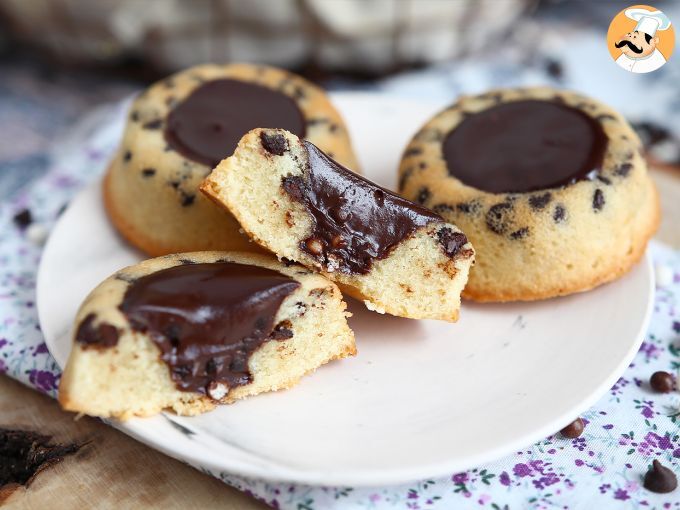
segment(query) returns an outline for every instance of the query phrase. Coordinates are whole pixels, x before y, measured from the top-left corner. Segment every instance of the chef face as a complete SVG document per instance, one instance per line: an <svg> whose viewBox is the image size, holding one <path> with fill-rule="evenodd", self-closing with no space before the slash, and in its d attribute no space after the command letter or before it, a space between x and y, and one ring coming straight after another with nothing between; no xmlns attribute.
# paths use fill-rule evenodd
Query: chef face
<svg viewBox="0 0 680 510"><path fill-rule="evenodd" d="M648 56L654 51L659 40L658 37L652 37L644 32L634 31L626 34L614 45L618 48L621 49L622 53L632 58L639 58Z"/></svg>

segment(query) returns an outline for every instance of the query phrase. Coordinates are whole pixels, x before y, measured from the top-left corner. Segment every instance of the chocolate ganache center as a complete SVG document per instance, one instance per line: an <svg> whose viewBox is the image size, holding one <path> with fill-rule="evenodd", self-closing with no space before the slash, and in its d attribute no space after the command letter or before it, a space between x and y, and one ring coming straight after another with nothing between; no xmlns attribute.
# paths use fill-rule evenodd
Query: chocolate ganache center
<svg viewBox="0 0 680 510"><path fill-rule="evenodd" d="M217 262L182 265L161 270L138 279L128 289L120 306L134 330L147 333L161 351L161 358L168 366L177 389L210 394L215 384L222 384L229 388L250 383L251 377L248 366L249 357L269 338L274 329L274 319L283 300L300 286L298 282L273 270L230 262Z"/></svg>
<svg viewBox="0 0 680 510"><path fill-rule="evenodd" d="M468 116L448 134L443 143L443 153L450 175L475 188L494 193L515 192L525 192L564 186L590 177L592 172L601 169L607 145L607 137L598 121L580 110L561 103L541 100L523 100L501 104Z"/></svg>
<svg viewBox="0 0 680 510"><path fill-rule="evenodd" d="M302 241L301 248L321 262L327 271L364 274L369 272L373 260L385 258L397 244L412 234L415 230L432 222L443 222L440 216L389 191L352 172L330 158L309 141L303 141L308 154L309 164L304 175L284 177L282 187L293 199L303 204L313 219L313 229L310 237Z"/></svg>
<svg viewBox="0 0 680 510"><path fill-rule="evenodd" d="M258 127L277 128L285 129L302 138L305 134L305 120L296 102L290 96L257 84L229 79L221 79L208 82L198 87L185 99L172 109L168 115L165 131L165 139L172 148L187 158L213 168L223 159L233 153L241 137L249 131Z"/></svg>

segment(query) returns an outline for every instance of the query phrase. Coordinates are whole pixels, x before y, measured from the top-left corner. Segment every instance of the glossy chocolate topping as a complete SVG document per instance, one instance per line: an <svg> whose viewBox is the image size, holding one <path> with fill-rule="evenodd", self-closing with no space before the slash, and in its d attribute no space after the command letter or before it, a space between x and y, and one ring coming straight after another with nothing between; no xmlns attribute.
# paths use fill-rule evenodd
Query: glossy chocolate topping
<svg viewBox="0 0 680 510"><path fill-rule="evenodd" d="M302 242L301 248L321 262L328 271L338 270L345 273L365 274L370 270L373 260L385 258L398 243L408 237L418 228L433 222L443 222L440 216L401 197L355 174L331 159L310 142L304 141L309 157L309 169L304 175L283 178L283 189L295 200L303 204L314 219L313 234Z"/></svg>
<svg viewBox="0 0 680 510"><path fill-rule="evenodd" d="M466 184L482 190L495 193L532 191L563 186L581 180L588 179L591 172L601 169L608 139L599 122L579 110L557 102L537 100L524 100L501 104L466 117L457 127L452 130L443 142L443 152L450 174Z"/></svg>
<svg viewBox="0 0 680 510"><path fill-rule="evenodd" d="M229 388L249 383L251 379L248 363L250 357L272 334L275 328L274 319L283 300L300 286L298 282L273 270L230 262L180 265L159 271L137 279L128 289L120 306L134 330L147 333L160 349L162 358L168 365L177 389L214 395L210 390L220 383Z"/></svg>
<svg viewBox="0 0 680 510"><path fill-rule="evenodd" d="M285 129L301 137L305 135L305 122L297 103L290 97L282 93L257 84L228 79L221 79L208 82L200 86L168 113L165 131L165 139L171 147L187 158L208 166L214 167L223 159L233 153L241 137L252 129L259 127L280 128Z"/></svg>

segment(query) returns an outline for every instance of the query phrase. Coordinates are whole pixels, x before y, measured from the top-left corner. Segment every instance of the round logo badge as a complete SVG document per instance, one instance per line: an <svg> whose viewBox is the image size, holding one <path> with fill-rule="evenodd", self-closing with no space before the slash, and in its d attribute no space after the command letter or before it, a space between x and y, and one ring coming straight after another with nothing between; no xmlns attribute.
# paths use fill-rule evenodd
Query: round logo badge
<svg viewBox="0 0 680 510"><path fill-rule="evenodd" d="M609 51L616 64L627 71L635 73L646 73L654 71L660 68L670 59L675 43L674 29L670 19L661 11L652 6L644 5L634 5L619 12L611 21L607 35L607 43Z"/></svg>

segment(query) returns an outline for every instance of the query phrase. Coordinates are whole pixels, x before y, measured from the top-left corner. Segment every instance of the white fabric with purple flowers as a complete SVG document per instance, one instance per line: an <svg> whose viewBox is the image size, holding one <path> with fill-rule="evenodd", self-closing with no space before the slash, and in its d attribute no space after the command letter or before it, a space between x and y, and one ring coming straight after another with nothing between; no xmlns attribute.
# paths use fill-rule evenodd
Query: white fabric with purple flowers
<svg viewBox="0 0 680 510"><path fill-rule="evenodd" d="M585 432L581 437L571 440L552 436L496 462L465 472L400 486L365 489L308 487L246 479L226 473L209 473L276 508L296 510L338 509L363 509L570 508L640 508L659 509L680 508L680 489L668 495L653 494L642 487L642 478L654 458L680 474L680 393L656 394L649 389L648 378L655 370L666 370L676 375L680 366L680 253L656 243L651 249L656 262L671 270L668 285L657 288L654 313L649 331L634 361L610 391L591 409L584 414ZM35 303L35 283L41 248L35 241L42 227L49 230L65 205L81 188L100 174L115 145L118 134L108 127L121 106L96 111L70 135L51 156L52 165L47 173L0 206L0 371L42 392L55 396L61 372L47 349L40 331ZM30 209L32 223L15 221L15 214Z"/></svg>

